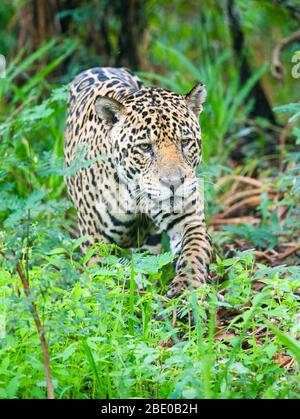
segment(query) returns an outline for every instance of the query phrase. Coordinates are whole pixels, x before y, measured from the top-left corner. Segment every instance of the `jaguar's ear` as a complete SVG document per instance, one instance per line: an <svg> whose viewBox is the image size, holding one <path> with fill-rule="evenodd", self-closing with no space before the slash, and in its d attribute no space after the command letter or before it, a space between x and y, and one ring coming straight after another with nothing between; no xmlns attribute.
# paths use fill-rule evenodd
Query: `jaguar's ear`
<svg viewBox="0 0 300 419"><path fill-rule="evenodd" d="M100 97L98 97L95 102L95 107L97 115L102 119L108 124L112 126L113 125L117 122L118 122L120 118L124 113L125 115L125 108L121 103L114 99L104 96Z"/></svg>
<svg viewBox="0 0 300 419"><path fill-rule="evenodd" d="M190 92L185 95L185 98L188 106L193 112L196 116L198 118L203 109L203 105L205 101L207 93L205 87L203 83L197 83L192 89Z"/></svg>

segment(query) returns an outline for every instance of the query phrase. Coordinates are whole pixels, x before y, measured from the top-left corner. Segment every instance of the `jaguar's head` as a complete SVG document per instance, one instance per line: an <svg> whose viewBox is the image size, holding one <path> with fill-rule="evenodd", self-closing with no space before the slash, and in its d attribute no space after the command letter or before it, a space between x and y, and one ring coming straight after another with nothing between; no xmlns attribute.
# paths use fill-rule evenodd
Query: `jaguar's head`
<svg viewBox="0 0 300 419"><path fill-rule="evenodd" d="M197 187L196 168L201 158L201 132L198 120L207 94L203 84L199 83L187 95L181 95L162 89L144 88L121 102L107 97L98 97L95 104L97 114L106 124L110 132L113 156L119 177L129 185L136 189L138 193L143 193L153 200L162 201L175 197L189 197Z"/></svg>

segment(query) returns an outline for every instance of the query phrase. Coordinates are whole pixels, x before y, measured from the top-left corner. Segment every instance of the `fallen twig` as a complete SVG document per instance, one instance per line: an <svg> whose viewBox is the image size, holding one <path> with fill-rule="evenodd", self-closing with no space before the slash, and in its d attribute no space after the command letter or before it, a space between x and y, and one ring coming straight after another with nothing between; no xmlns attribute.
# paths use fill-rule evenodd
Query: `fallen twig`
<svg viewBox="0 0 300 419"><path fill-rule="evenodd" d="M219 218L225 218L235 212L239 209L245 206L249 206L254 207L258 206L261 202L261 198L259 195L255 195L244 199L226 210L222 213L218 214Z"/></svg>
<svg viewBox="0 0 300 419"><path fill-rule="evenodd" d="M291 255L295 253L299 250L300 250L300 244L295 245L293 248L292 248L283 253L281 253L276 257L280 260L282 260Z"/></svg>
<svg viewBox="0 0 300 419"><path fill-rule="evenodd" d="M243 198L256 195L260 195L264 190L263 188L258 188L254 189L248 189L244 191L239 192L233 195L230 194L229 198L228 196L227 198L226 195L224 200L222 200L222 205L228 206L237 201Z"/></svg>
<svg viewBox="0 0 300 419"><path fill-rule="evenodd" d="M273 264L274 262L274 257L270 256L265 252L261 251L256 251L255 250L254 255L260 258L263 258L267 260L271 263Z"/></svg>
<svg viewBox="0 0 300 419"><path fill-rule="evenodd" d="M219 225L229 225L248 224L259 224L260 220L258 218L251 216L245 216L228 218L224 219L220 217L219 218L219 214L216 214L216 215L212 217L211 224L216 226Z"/></svg>
<svg viewBox="0 0 300 419"><path fill-rule="evenodd" d="M260 188L263 186L263 182L253 178L245 176L237 175L227 175L222 177L221 177L219 181L215 184L215 189L219 189L226 181L230 180L234 180L239 182L242 183L250 184L251 185Z"/></svg>

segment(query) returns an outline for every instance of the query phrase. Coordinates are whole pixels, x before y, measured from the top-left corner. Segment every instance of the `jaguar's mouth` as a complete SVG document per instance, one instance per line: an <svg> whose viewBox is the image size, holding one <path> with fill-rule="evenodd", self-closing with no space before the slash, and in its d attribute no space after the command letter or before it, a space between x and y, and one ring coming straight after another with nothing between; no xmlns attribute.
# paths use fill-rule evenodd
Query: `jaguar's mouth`
<svg viewBox="0 0 300 419"><path fill-rule="evenodd" d="M171 186L170 187L162 185L157 186L159 187L154 187L151 185L144 184L141 190L144 194L148 196L148 198L159 202L162 202L170 200L182 199L190 197L197 191L197 182L183 182L179 187L175 188Z"/></svg>

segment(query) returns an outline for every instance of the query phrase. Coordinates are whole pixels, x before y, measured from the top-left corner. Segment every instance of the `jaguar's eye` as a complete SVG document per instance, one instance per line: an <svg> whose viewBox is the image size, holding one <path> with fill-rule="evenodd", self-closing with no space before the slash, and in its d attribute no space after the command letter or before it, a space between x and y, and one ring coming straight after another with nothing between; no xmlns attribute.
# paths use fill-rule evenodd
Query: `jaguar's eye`
<svg viewBox="0 0 300 419"><path fill-rule="evenodd" d="M181 140L181 144L183 148L184 147L188 145L192 140L188 138L184 138Z"/></svg>
<svg viewBox="0 0 300 419"><path fill-rule="evenodd" d="M144 152L150 152L152 149L152 144L150 143L143 143L139 145L139 148Z"/></svg>

